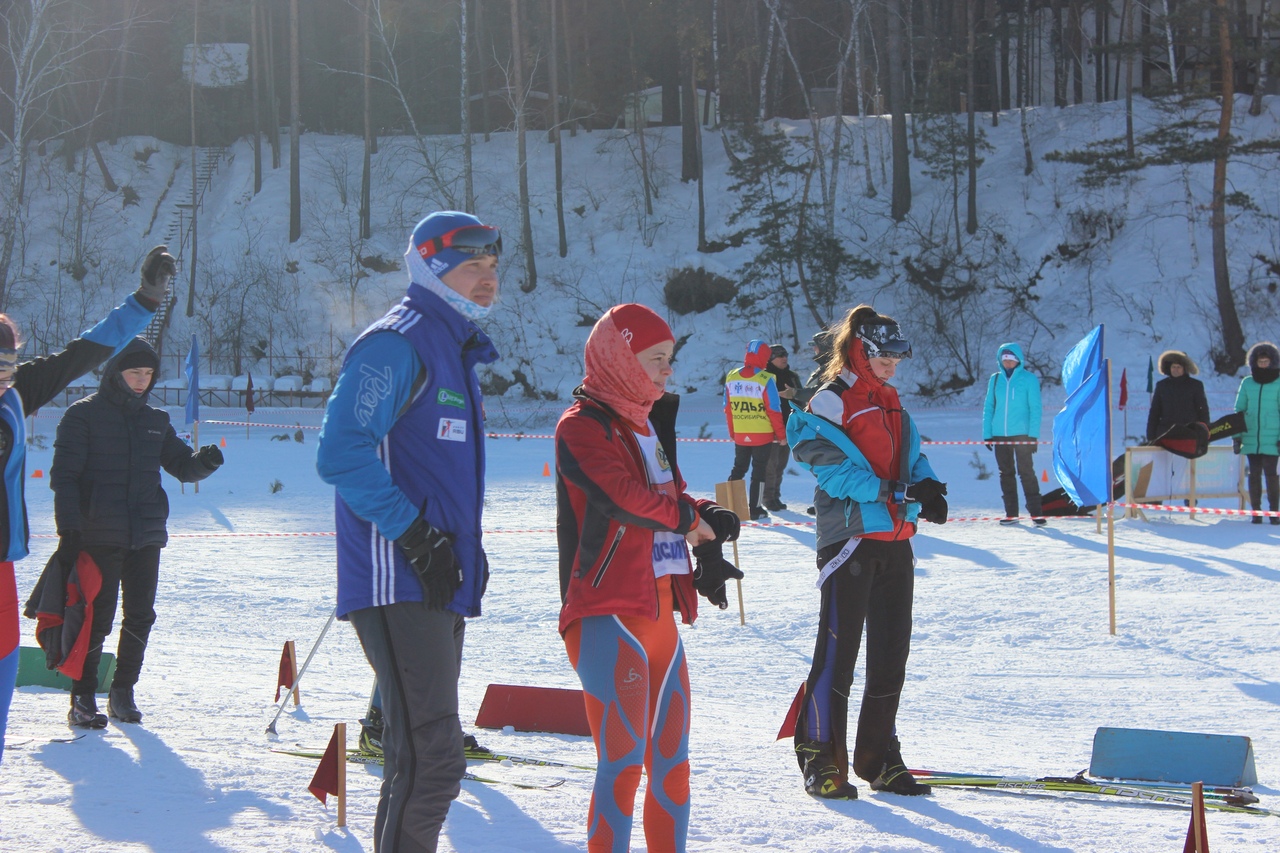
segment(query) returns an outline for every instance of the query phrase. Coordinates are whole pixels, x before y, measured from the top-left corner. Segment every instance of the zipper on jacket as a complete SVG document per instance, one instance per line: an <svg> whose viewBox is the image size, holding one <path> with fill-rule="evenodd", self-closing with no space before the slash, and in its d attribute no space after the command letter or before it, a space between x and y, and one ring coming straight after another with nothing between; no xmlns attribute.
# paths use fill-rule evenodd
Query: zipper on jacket
<svg viewBox="0 0 1280 853"><path fill-rule="evenodd" d="M592 587L597 589L618 548L626 529L626 525L620 525L605 557L595 575L592 581Z"/></svg>

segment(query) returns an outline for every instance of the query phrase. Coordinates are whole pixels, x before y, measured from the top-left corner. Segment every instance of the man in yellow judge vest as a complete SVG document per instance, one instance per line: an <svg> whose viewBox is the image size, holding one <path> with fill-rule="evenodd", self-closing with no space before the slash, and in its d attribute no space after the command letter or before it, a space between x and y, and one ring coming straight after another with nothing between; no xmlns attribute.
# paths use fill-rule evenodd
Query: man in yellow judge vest
<svg viewBox="0 0 1280 853"><path fill-rule="evenodd" d="M767 517L768 513L761 504L768 463L776 445L786 441L785 426L774 376L766 369L771 353L770 344L760 340L752 340L747 347L743 366L729 372L725 379L724 408L730 436L735 443L735 460L728 480L742 480L750 466L751 472L748 494L751 520Z"/></svg>

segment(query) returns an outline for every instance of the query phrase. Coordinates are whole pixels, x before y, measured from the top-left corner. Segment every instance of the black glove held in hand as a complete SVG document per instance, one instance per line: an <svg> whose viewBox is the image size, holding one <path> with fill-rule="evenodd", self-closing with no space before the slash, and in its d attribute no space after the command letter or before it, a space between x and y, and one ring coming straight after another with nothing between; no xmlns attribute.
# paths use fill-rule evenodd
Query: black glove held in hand
<svg viewBox="0 0 1280 853"><path fill-rule="evenodd" d="M424 602L429 609L443 610L452 600L462 581L462 573L454 555L450 538L419 516L395 542L403 549L423 588Z"/></svg>
<svg viewBox="0 0 1280 853"><path fill-rule="evenodd" d="M740 531L740 520L737 514L726 508L716 504L710 504L699 509L699 515L712 528L718 543L731 542L738 538Z"/></svg>
<svg viewBox="0 0 1280 853"><path fill-rule="evenodd" d="M731 563L724 559L721 544L717 542L707 542L692 548L695 559L694 582L695 589L706 598L708 602L722 609L728 608L726 585L728 579L742 579L745 574Z"/></svg>
<svg viewBox="0 0 1280 853"><path fill-rule="evenodd" d="M81 533L78 529L59 532L60 540L55 555L61 564L68 569L74 566L81 551Z"/></svg>
<svg viewBox="0 0 1280 853"><path fill-rule="evenodd" d="M157 306L163 300L169 284L176 272L176 263L174 257L167 252L167 246L161 245L151 250L142 264L140 278L140 285L135 295Z"/></svg>
<svg viewBox="0 0 1280 853"><path fill-rule="evenodd" d="M197 451L196 456L197 460L210 472L214 471L224 463L224 456L220 450L216 445L210 444L202 447Z"/></svg>
<svg viewBox="0 0 1280 853"><path fill-rule="evenodd" d="M946 523L948 514L948 505L944 497L938 495L927 501L923 501L920 509L919 516L923 520L938 524L942 524Z"/></svg>
<svg viewBox="0 0 1280 853"><path fill-rule="evenodd" d="M1238 437L1232 438L1232 444L1233 454L1239 455L1242 451L1242 439Z"/></svg>
<svg viewBox="0 0 1280 853"><path fill-rule="evenodd" d="M928 505L934 498L948 494L946 485L932 478L927 478L906 487L905 494L907 501L918 501L923 505Z"/></svg>

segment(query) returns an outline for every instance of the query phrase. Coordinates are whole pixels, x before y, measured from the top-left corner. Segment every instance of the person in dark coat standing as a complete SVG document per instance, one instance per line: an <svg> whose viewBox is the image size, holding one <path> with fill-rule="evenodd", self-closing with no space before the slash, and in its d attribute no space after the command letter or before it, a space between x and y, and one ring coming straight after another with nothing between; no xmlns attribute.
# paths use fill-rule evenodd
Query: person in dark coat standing
<svg viewBox="0 0 1280 853"><path fill-rule="evenodd" d="M149 634L156 618L155 605L160 554L167 541L168 498L161 484L161 468L183 483L204 480L224 462L218 446L207 445L196 452L178 437L166 411L148 406L149 393L156 380L160 361L154 349L143 338L135 338L105 366L98 391L68 407L57 429L50 473L59 542L57 557L66 566L72 565L82 550L88 552L100 569L103 586L94 600L93 622L82 677L73 683L68 723L75 728L103 728L108 719L96 709L97 675L104 640L111 630L119 598L123 602L123 612L114 678L108 694L108 714L122 722L137 723L142 719L132 692L140 674Z"/></svg>
<svg viewBox="0 0 1280 853"><path fill-rule="evenodd" d="M789 354L785 346L776 344L771 347L771 355L766 369L774 375L778 394L781 403L782 415L784 426L794 407L799 405L794 401L802 385L797 373L789 368ZM785 443L773 445L773 453L767 465L763 495L763 504L768 511L779 511L787 508L786 504L782 502L780 492L781 481L790 458L790 446Z"/></svg>
<svg viewBox="0 0 1280 853"><path fill-rule="evenodd" d="M1158 363L1159 372L1166 377L1155 384L1147 423L1146 438L1148 443L1152 443L1172 427L1198 422L1208 424L1211 418L1203 383L1194 377L1198 372L1198 368L1185 352L1169 349L1160 355Z"/></svg>
<svg viewBox="0 0 1280 853"><path fill-rule="evenodd" d="M14 563L28 554L28 533L24 491L26 438L26 412L33 412L65 389L69 383L104 361L150 323L175 271L175 261L164 245L151 249L141 266L140 285L135 293L110 312L105 319L67 344L63 352L17 364L22 341L15 323L0 313L0 760L3 756L3 738L18 668L19 612Z"/></svg>

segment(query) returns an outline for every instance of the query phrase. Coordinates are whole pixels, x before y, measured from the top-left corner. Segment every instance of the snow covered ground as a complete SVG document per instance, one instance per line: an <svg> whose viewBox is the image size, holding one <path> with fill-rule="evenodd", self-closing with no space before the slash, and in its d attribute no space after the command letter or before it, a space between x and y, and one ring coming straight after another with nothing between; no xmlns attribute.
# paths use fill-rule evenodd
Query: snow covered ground
<svg viewBox="0 0 1280 853"><path fill-rule="evenodd" d="M277 740L266 736L281 644L291 638L307 653L334 607L333 539L332 530L332 494L314 475L315 431L296 444L293 424L318 425L318 411L259 410L255 422L286 424L290 429L216 425L244 413L205 409L200 441L226 439L227 464L196 493L169 480L174 538L163 557L157 621L137 697L146 718L141 726L112 726L65 744L67 694L44 688L21 687L15 697L0 780L0 849L18 851L369 851L380 770L350 766L347 829L306 791L314 763L269 752L277 746L323 746L337 721L356 730L372 681L352 628L340 623L327 635L302 683L303 707L281 716ZM927 527L917 540L915 641L898 725L911 766L1017 775L1069 775L1087 767L1096 727L1119 726L1246 735L1253 738L1262 806L1280 809L1280 573L1276 558L1280 529L1221 518L1156 518L1116 525L1118 631L1108 635L1106 538L1089 521L1057 520L1044 530L967 521ZM748 625L739 627L736 610L705 609L696 627L684 630L693 692L691 851L991 851L1168 853L1181 848L1190 813L1182 808L949 789L918 800L862 791L857 802L824 803L805 796L789 743L773 740L789 703L809 667L817 615L812 529L802 525L746 530L740 544ZM578 687L558 636L553 481L542 476L549 440L490 439L486 546L495 570L482 618L470 621L461 690L463 725L469 729L489 682ZM481 765L473 770L504 778L567 781L551 791L465 783L446 824L442 850L551 852L585 850L584 824L592 777L588 772ZM928 452L950 489L952 517L991 516L999 505L997 481L976 479L972 446L939 446ZM1209 812L1208 832L1214 852L1280 850L1280 819ZM592 764L590 739L480 730L480 742L499 750ZM51 492L30 480L33 553L17 570L24 598L54 546ZM684 443L679 462L695 493L711 496L731 464L725 443ZM921 431L934 440L977 438L979 411L921 410ZM681 435L724 434L711 395L685 398ZM785 520L804 523L812 479L796 470L784 482ZM51 450L32 450L27 470L48 469ZM34 422L51 447L56 410ZM23 622L23 643L33 644L33 622Z"/></svg>

